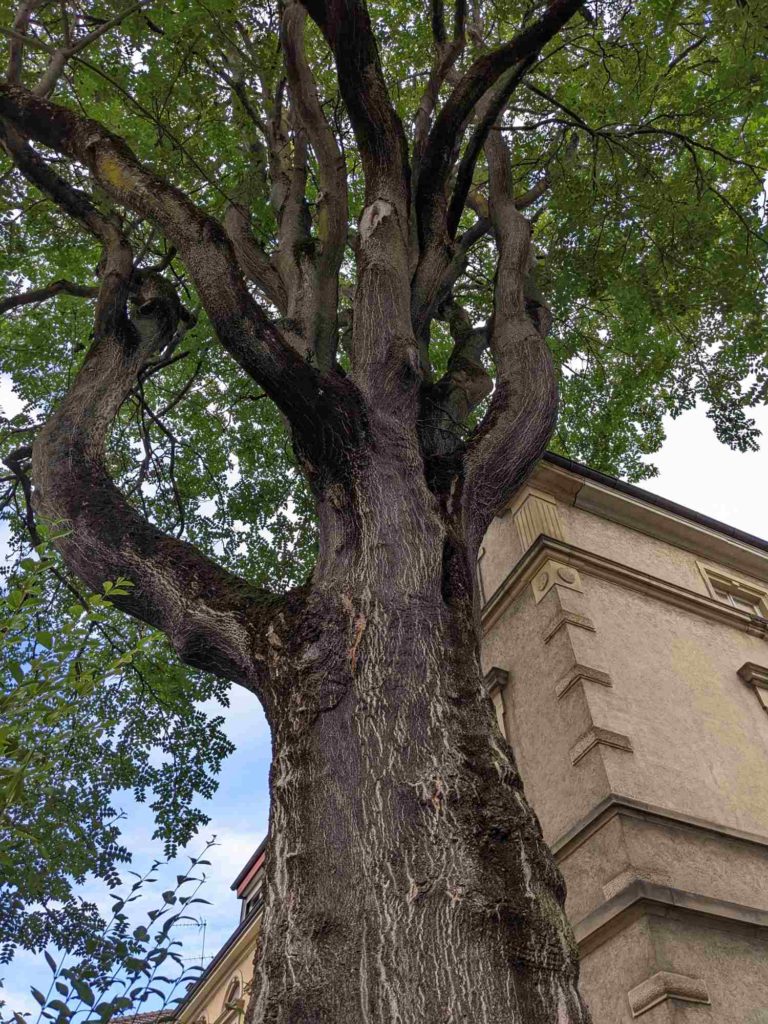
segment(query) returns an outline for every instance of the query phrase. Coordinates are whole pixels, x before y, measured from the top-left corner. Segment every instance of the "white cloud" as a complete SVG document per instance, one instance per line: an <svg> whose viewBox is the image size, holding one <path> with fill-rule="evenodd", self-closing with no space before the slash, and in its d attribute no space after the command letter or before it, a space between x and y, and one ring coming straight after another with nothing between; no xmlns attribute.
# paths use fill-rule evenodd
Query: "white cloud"
<svg viewBox="0 0 768 1024"><path fill-rule="evenodd" d="M24 410L26 403L19 398L14 389L14 382L8 373L0 373L0 414L10 418L15 416Z"/></svg>
<svg viewBox="0 0 768 1024"><path fill-rule="evenodd" d="M748 412L763 432L760 451L742 453L730 449L718 441L704 407L699 406L674 420L668 418L665 422L667 438L660 452L649 458L660 469L660 475L641 484L650 491L760 537L768 537L768 522L765 511L768 504L768 408L762 407Z"/></svg>
<svg viewBox="0 0 768 1024"><path fill-rule="evenodd" d="M14 987L0 987L0 1001L5 1001L6 1006L3 1008L2 1015L7 1018L11 1013L29 1014L32 1022L36 1021L40 1010L39 1005L28 990L21 989Z"/></svg>

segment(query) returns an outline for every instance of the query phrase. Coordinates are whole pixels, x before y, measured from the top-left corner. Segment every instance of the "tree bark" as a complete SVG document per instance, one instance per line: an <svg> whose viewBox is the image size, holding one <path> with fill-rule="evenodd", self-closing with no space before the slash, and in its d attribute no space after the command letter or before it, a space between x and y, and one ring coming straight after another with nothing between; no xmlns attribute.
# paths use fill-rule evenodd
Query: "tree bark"
<svg viewBox="0 0 768 1024"><path fill-rule="evenodd" d="M480 100L507 71L514 81L584 1L553 0L537 23L470 63L427 130L433 99L423 105L414 195L406 135L389 94L365 0L303 0L331 49L364 176L364 201L358 225L348 373L335 364L338 276L348 224L344 165L313 84L302 44L303 12L293 4L284 9L283 36L293 123L291 167L276 160L273 180L280 236L274 262L247 233L247 210L230 212L227 229L145 165L107 127L12 84L0 86L0 141L23 174L104 245L93 345L70 390L33 447L34 502L40 515L68 527L57 543L71 569L94 586L119 573L134 585L117 603L125 611L164 630L182 660L240 683L260 696L272 728L271 811L266 904L248 1021L259 1024L587 1024L590 1017L577 992L578 956L564 912L564 886L523 792L512 752L499 733L480 675L475 560L482 535L539 458L553 429L557 405L556 379L546 342L547 312L526 299L525 281L533 261L530 226L515 207L508 153L499 133L487 133L494 104L476 131L448 224L448 187L463 132ZM259 592L188 545L164 535L128 504L108 476L104 452L110 422L148 362L170 346L180 309L160 278L142 276L117 225L48 165L29 139L83 166L113 201L154 224L179 254L222 346L278 406L290 429L297 459L316 500L321 546L311 584L283 597ZM493 306L485 327L474 328L452 293L473 241L492 230L498 254ZM453 239L481 144L488 160L490 195L476 227ZM430 319L447 317L455 345L445 373L436 383L430 375ZM314 151L322 186L334 192L318 202L317 240L308 235L307 140ZM495 388L484 418L473 430L465 421L491 386L483 359L487 344L495 365ZM295 325L275 323L249 292L247 275ZM456 5L456 40L464 36L464 3Z"/></svg>
<svg viewBox="0 0 768 1024"><path fill-rule="evenodd" d="M577 970L574 940L563 912L564 885L525 797L512 752L500 733L481 681L478 636L473 613L473 560L457 527L419 477L407 473L396 459L373 453L352 487L352 500L323 509L321 559L299 627L276 628L272 638L274 698L269 704L273 751L266 907L257 957L257 974L248 1019L256 1024L332 1024L374 1021L378 1024L583 1024L590 1019L576 991Z"/></svg>

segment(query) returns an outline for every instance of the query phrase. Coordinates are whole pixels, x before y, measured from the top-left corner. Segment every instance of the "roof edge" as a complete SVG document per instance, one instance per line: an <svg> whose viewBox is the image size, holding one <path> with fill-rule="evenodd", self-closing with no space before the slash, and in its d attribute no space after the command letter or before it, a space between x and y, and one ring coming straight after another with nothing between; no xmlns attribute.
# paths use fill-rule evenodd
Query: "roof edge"
<svg viewBox="0 0 768 1024"><path fill-rule="evenodd" d="M267 845L268 835L261 842L239 873L230 887L231 891L236 891L238 887L266 848Z"/></svg>
<svg viewBox="0 0 768 1024"><path fill-rule="evenodd" d="M768 541L753 535L632 484L589 467L574 460L547 450L541 460L653 506L746 545L768 552Z"/></svg>

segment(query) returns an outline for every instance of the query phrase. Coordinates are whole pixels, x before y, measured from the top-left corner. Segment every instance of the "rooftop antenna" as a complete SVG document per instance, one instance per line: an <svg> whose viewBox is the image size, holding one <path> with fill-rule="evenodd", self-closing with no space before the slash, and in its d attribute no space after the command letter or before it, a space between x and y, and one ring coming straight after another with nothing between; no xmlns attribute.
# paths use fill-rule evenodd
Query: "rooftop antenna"
<svg viewBox="0 0 768 1024"><path fill-rule="evenodd" d="M185 922L177 922L172 925L173 928L196 928L202 933L201 950L199 956L184 957L180 958L185 961L194 961L199 959L200 967L204 967L205 957L205 947L207 923L206 919L200 918Z"/></svg>

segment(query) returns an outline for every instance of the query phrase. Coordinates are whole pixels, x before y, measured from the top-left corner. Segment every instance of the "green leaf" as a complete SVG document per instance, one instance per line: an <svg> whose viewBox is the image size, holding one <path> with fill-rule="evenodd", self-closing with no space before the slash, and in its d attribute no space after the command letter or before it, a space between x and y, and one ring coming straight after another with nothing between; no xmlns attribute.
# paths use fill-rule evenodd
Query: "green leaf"
<svg viewBox="0 0 768 1024"><path fill-rule="evenodd" d="M81 978L74 976L71 978L72 984L78 996L87 1006L92 1007L95 1001L95 995L89 984Z"/></svg>

